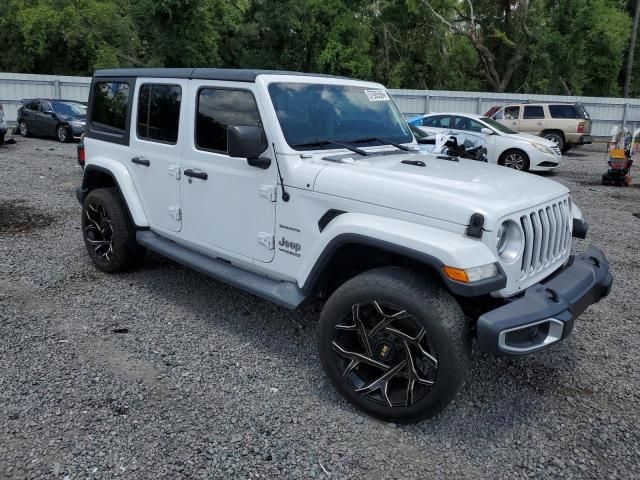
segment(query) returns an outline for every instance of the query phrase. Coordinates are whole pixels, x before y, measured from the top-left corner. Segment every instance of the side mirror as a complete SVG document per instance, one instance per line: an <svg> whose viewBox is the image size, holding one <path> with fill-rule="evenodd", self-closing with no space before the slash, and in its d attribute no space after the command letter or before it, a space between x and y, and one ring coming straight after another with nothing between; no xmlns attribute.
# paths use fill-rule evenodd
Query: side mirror
<svg viewBox="0 0 640 480"><path fill-rule="evenodd" d="M485 135L493 135L494 133L495 132L491 129L486 127L482 127L480 133L481 133Z"/></svg>
<svg viewBox="0 0 640 480"><path fill-rule="evenodd" d="M227 152L230 157L246 158L249 165L264 169L268 168L271 164L271 160L267 158L261 158L260 155L267 149L268 145L266 137L262 128L253 126L229 126L227 129Z"/></svg>
<svg viewBox="0 0 640 480"><path fill-rule="evenodd" d="M54 113L53 110L42 110L42 113L52 115Z"/></svg>

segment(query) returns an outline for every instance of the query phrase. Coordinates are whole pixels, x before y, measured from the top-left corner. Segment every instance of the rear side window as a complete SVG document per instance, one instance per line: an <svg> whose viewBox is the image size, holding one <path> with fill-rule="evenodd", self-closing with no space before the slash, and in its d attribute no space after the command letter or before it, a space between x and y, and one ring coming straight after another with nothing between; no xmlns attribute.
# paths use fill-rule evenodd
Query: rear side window
<svg viewBox="0 0 640 480"><path fill-rule="evenodd" d="M429 117L423 119L423 126L429 127L440 128L450 128L450 122L451 116L437 116L435 117Z"/></svg>
<svg viewBox="0 0 640 480"><path fill-rule="evenodd" d="M525 106L524 109L523 119L543 119L545 118L543 106Z"/></svg>
<svg viewBox="0 0 640 480"><path fill-rule="evenodd" d="M92 114L91 123L92 129L108 133L124 134L126 129L127 109L129 100L130 90L129 84L124 82L97 82L94 87L94 94L92 106Z"/></svg>
<svg viewBox="0 0 640 480"><path fill-rule="evenodd" d="M227 153L227 126L262 126L256 102L252 93L245 90L237 90L210 88L204 88L199 91L197 108L196 131L196 147L200 149Z"/></svg>
<svg viewBox="0 0 640 480"><path fill-rule="evenodd" d="M34 101L28 102L25 106L26 109L34 111L40 110L39 109L40 102L36 100Z"/></svg>
<svg viewBox="0 0 640 480"><path fill-rule="evenodd" d="M572 105L548 105L549 111L552 118L569 119L579 119L583 118L583 116L576 106Z"/></svg>
<svg viewBox="0 0 640 480"><path fill-rule="evenodd" d="M140 87L138 103L137 130L138 138L159 142L175 144L178 138L181 97L181 87L176 85L165 85L155 84L153 85L144 85Z"/></svg>

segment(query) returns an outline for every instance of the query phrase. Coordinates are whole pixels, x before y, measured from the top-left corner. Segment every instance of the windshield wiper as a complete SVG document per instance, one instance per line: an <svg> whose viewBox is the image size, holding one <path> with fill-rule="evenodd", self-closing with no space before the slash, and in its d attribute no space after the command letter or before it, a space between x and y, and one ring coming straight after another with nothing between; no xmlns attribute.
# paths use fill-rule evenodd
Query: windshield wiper
<svg viewBox="0 0 640 480"><path fill-rule="evenodd" d="M310 147L328 145L336 145L349 150L353 152L363 156L367 156L369 154L363 150L356 147L351 146L347 144L331 140L326 139L324 140L317 140L309 142L295 144L291 146L294 148L299 147Z"/></svg>
<svg viewBox="0 0 640 480"><path fill-rule="evenodd" d="M385 138L373 137L366 138L355 140L349 143L366 143L368 142L377 141L384 144L388 144L397 148L404 151L415 151L410 148L401 144L397 143Z"/></svg>

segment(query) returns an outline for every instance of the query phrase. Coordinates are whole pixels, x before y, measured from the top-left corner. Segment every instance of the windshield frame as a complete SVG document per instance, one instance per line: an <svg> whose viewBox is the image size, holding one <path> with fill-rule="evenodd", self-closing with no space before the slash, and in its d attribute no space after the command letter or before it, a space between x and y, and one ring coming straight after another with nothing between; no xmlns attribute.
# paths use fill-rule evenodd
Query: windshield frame
<svg viewBox="0 0 640 480"><path fill-rule="evenodd" d="M493 119L489 117L480 117L479 120L486 124L488 128L490 128L498 133L511 135L514 134L519 134L519 132L515 131Z"/></svg>
<svg viewBox="0 0 640 480"><path fill-rule="evenodd" d="M297 152L304 152L342 150L347 149L336 146L334 142L349 144L359 148L377 147L377 149L393 146L388 141L405 145L411 145L416 143L415 138L404 116L385 87L367 82L326 82L310 80L306 81L301 81L285 79L276 79L264 84L273 112L284 141L289 148ZM355 132L349 138L345 136L325 135L320 130L316 136L303 139L292 138L290 134L286 131L285 126L279 115L273 89L277 85L285 86L294 85L315 86L329 88L353 88L362 90L384 90L390 99L384 103L389 103L390 113L397 123L398 131L402 131L403 136L395 135L375 135L370 132ZM324 145L315 145L303 146L304 143L327 143ZM364 138L371 141L364 142ZM377 140L372 138L378 136Z"/></svg>

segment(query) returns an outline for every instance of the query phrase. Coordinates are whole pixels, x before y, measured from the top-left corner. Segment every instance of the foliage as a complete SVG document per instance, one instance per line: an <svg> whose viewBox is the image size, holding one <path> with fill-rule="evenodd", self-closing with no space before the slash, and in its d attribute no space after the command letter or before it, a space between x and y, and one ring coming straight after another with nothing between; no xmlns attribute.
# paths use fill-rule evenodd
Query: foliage
<svg viewBox="0 0 640 480"><path fill-rule="evenodd" d="M635 1L629 0L113 0L1 0L0 5L0 44L4 46L0 62L0 70L30 73L89 75L97 68L140 66L206 66L297 70L336 74L379 81L391 87L466 90L498 90L553 94L620 95ZM640 48L636 50L632 94L640 95Z"/></svg>

